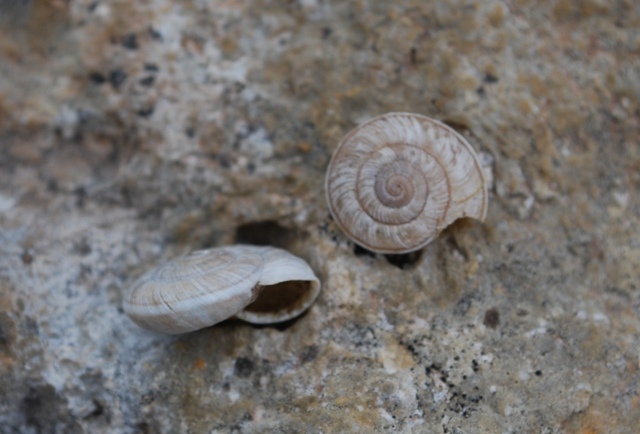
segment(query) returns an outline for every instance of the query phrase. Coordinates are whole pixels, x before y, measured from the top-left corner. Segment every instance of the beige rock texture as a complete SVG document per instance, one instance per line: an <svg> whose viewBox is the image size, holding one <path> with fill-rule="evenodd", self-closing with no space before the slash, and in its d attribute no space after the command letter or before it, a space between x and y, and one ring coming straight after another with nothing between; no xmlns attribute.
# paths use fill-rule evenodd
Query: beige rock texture
<svg viewBox="0 0 640 434"><path fill-rule="evenodd" d="M640 25L640 7L636 0L480 0L416 1L243 0L177 1L0 0L0 433L636 433L640 424ZM491 184L486 222L458 221L417 255L377 256L353 245L330 219L323 192L325 168L341 137L362 121L393 111L417 112L443 121L461 133L480 154ZM306 259L324 284L320 298L304 316L282 325L257 327L232 320L185 336L164 336L139 329L122 311L123 294L138 276L163 261L189 251L238 242L276 245Z"/></svg>

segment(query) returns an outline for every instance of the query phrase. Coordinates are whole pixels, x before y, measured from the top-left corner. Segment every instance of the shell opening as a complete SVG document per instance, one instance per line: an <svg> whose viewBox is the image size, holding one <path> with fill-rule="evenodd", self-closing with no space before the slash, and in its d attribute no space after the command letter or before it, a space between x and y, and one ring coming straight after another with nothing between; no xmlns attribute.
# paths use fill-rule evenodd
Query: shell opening
<svg viewBox="0 0 640 434"><path fill-rule="evenodd" d="M256 324L267 324L281 322L289 320L298 316L308 309L318 295L319 289L319 283L315 281L291 280L270 285L258 286L256 289L259 294L255 300L237 314L238 318Z"/></svg>

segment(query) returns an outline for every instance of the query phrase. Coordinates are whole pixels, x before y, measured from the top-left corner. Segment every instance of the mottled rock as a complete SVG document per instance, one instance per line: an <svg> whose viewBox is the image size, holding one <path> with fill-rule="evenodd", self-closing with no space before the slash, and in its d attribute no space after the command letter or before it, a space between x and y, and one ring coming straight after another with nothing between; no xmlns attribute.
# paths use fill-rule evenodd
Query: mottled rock
<svg viewBox="0 0 640 434"><path fill-rule="evenodd" d="M640 423L640 206L637 193L640 189L640 10L633 1L498 2L473 0L384 2L252 1L174 2L0 1L0 433L51 433L472 432L635 433ZM423 251L408 258L376 255L353 246L330 219L323 195L324 170L340 138L360 122L390 111L414 111L444 121L464 135L480 154L491 187L487 222L457 221ZM307 260L323 282L323 292L313 308L301 318L278 326L258 327L232 321L180 337L161 336L137 328L122 311L122 297L128 286L145 270L180 253L235 242L277 245Z"/></svg>

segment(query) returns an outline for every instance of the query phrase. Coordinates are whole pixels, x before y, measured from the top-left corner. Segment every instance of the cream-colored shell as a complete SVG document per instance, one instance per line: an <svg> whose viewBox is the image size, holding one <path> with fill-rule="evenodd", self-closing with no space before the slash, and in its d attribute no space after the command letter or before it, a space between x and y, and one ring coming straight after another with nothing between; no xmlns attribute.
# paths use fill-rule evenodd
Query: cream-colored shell
<svg viewBox="0 0 640 434"><path fill-rule="evenodd" d="M145 329L171 334L184 333L208 327L233 316L255 324L265 324L285 321L296 317L309 308L320 292L320 282L305 261L283 250L271 247L237 245L197 251L170 261L158 268L150 271L137 280L125 298L123 305L125 311L134 322Z"/></svg>
<svg viewBox="0 0 640 434"><path fill-rule="evenodd" d="M446 125L422 115L407 113L389 113L362 124L345 136L338 146L328 167L325 184L326 200L336 222L345 233L357 243L372 251L383 253L405 253L420 249L429 243L446 227L458 218L467 217L484 220L487 208L487 191L480 162L474 150L462 136Z"/></svg>

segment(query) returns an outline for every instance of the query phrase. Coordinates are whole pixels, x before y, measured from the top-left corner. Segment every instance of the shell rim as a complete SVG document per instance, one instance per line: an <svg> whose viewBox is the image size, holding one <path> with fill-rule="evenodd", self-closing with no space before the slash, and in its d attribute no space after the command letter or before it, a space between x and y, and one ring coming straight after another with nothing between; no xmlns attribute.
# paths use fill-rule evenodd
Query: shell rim
<svg viewBox="0 0 640 434"><path fill-rule="evenodd" d="M234 315L235 317L252 324L259 325L265 325L276 324L294 319L300 316L304 313L309 310L319 296L321 291L321 281L314 275L315 279L297 280L288 280L288 282L296 281L305 282L309 282L310 286L304 298L304 302L300 307L285 314L281 313L257 313L243 309Z"/></svg>

